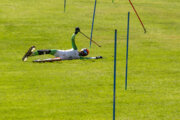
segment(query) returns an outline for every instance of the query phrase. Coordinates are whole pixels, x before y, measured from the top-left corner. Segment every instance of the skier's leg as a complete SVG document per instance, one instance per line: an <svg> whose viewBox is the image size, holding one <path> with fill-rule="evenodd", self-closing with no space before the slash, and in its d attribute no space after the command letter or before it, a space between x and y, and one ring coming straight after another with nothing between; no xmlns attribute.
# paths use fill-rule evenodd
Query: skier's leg
<svg viewBox="0 0 180 120"><path fill-rule="evenodd" d="M34 52L33 52L31 56L41 55L48 54L54 55L55 54L57 50L53 49L47 49L45 50L38 50Z"/></svg>
<svg viewBox="0 0 180 120"><path fill-rule="evenodd" d="M51 54L51 55L54 55L57 51L56 49L49 49L49 50L37 50L37 51L35 51L35 46L30 47L29 50L26 52L26 54L24 55L22 59L23 61L26 61L29 56L36 56L36 55ZM35 52L34 51L35 51Z"/></svg>

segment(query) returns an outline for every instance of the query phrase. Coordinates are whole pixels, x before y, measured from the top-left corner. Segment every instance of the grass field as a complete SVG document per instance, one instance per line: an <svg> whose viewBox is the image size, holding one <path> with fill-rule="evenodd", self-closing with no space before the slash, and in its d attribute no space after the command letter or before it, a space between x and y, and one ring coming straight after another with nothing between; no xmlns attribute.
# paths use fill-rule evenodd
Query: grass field
<svg viewBox="0 0 180 120"><path fill-rule="evenodd" d="M31 61L40 58L48 58L53 56L41 56L29 58L27 62L22 62L21 58L30 46L35 45L37 49L71 49L71 43L70 39L75 27L79 26L84 33L90 36L91 25L94 5L94 0L67 0L67 6L66 13L64 13L64 0L0 0L0 120L112 120L113 98L113 69L114 35L114 29L118 29L117 64L117 87L116 120L180 120L180 22L180 4L179 0L132 0L147 30L147 34L144 34L141 25L127 0L115 0L113 5L111 0L98 1L96 11L93 39L103 46L99 48L92 44L89 56L97 56L101 55L105 59L97 60L77 60L38 64ZM131 11L130 32L129 61L128 90L124 91L125 68L127 16L128 11ZM86 47L89 48L89 41L80 34L75 38L79 49Z"/></svg>

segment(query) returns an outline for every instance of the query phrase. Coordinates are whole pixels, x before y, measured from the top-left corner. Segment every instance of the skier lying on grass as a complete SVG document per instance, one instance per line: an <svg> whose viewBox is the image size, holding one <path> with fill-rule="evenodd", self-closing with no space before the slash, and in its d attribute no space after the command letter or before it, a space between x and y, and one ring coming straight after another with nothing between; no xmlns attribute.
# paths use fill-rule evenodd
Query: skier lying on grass
<svg viewBox="0 0 180 120"><path fill-rule="evenodd" d="M26 61L28 57L33 56L48 54L54 55L57 58L47 59L44 61L42 62L51 61L67 60L78 59L98 59L102 58L102 56L94 57L83 57L86 56L89 54L89 50L86 48L81 49L81 51L79 51L78 52L77 47L75 43L75 37L78 33L79 31L80 33L80 28L78 27L76 28L75 29L75 34L74 32L71 39L72 43L72 49L66 50L49 49L47 50L39 50L35 51L35 46L30 47L29 49L22 59L24 61ZM38 62L38 60L37 60L33 62Z"/></svg>

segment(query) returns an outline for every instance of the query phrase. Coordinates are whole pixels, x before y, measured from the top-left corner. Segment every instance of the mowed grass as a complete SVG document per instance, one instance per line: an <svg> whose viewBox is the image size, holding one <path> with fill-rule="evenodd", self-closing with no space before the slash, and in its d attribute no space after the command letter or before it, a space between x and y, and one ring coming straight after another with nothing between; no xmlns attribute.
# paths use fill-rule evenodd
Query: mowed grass
<svg viewBox="0 0 180 120"><path fill-rule="evenodd" d="M93 39L103 46L99 49L94 43L90 49L90 56L97 56L101 55L105 59L97 60L74 60L39 64L31 61L40 58L48 58L54 56L42 56L31 58L26 62L22 62L21 59L30 46L35 45L37 49L71 49L71 36L76 26L80 27L82 32L90 36L91 25L94 5L94 0L67 0L67 8L65 14L63 8L64 4L64 0L0 0L0 120L112 120L113 98L113 75L114 29L118 29L117 64L116 119L121 120L178 120L180 117L180 25L180 5L179 0L153 0L149 1L143 0L132 0L147 30L147 34L144 34L141 26L133 10L127 0L115 0L113 4L110 0L98 1L96 11ZM128 91L124 90L125 69L127 12L131 11L130 26L129 62L128 79ZM89 48L89 41L78 33L76 40L79 49L84 48Z"/></svg>

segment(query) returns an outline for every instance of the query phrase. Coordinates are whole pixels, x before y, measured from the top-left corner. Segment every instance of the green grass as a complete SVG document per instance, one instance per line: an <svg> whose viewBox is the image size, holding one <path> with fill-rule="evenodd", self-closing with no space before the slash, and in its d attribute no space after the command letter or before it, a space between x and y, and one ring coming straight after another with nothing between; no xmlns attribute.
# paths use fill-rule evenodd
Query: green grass
<svg viewBox="0 0 180 120"><path fill-rule="evenodd" d="M112 120L113 90L113 68L114 34L114 29L118 29L117 64L117 88L116 119L121 120L178 120L180 117L180 69L180 21L180 5L179 0L153 0L149 1L143 0L139 1L135 0L132 1L147 29L147 34L143 34L143 30L134 12L127 0L115 0L113 5L110 0L98 1L97 5L93 39L103 46L100 49L93 44L89 56L96 56L101 55L105 58L101 60L77 60L38 64L30 61L40 58L48 58L52 56L41 56L33 58L29 58L27 62L22 62L21 58L30 46L34 45L39 49L71 49L71 43L70 39L75 27L79 26L83 32L90 36L90 32L94 5L94 0L67 0L67 8L65 14L63 7L63 0L0 0L0 120ZM128 90L124 91L126 37L127 15L127 11L131 11L130 32L129 61ZM75 39L79 49L85 47L89 48L89 43L80 33Z"/></svg>

